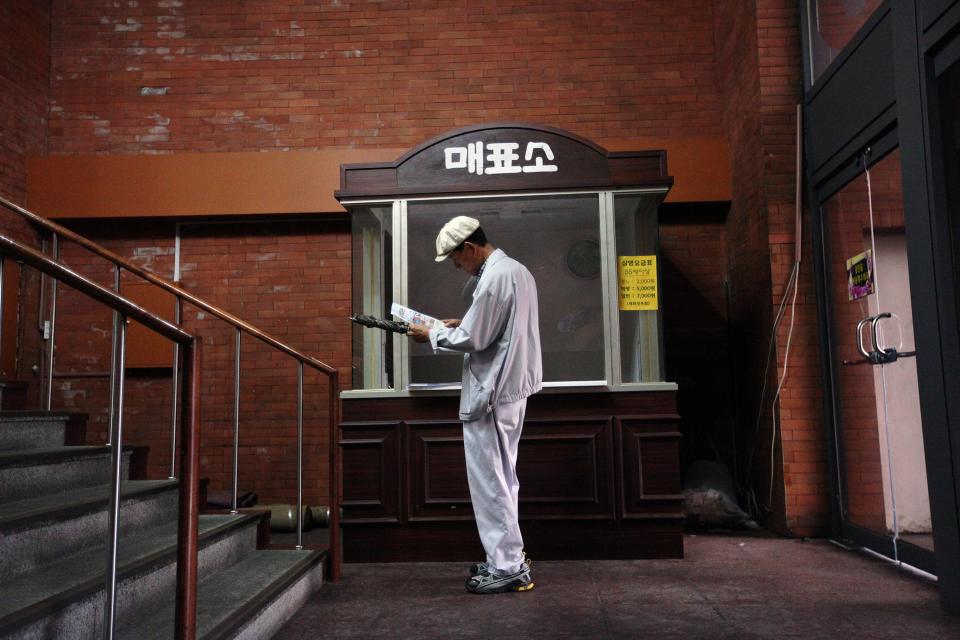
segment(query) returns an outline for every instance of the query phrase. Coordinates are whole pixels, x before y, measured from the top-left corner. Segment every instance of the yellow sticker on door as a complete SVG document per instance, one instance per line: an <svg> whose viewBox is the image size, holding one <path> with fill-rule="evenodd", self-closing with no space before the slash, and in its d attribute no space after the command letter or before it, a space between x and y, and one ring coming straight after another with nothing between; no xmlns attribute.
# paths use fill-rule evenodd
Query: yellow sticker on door
<svg viewBox="0 0 960 640"><path fill-rule="evenodd" d="M647 255L643 256L618 256L619 308L622 311L658 310L657 261L657 255Z"/></svg>

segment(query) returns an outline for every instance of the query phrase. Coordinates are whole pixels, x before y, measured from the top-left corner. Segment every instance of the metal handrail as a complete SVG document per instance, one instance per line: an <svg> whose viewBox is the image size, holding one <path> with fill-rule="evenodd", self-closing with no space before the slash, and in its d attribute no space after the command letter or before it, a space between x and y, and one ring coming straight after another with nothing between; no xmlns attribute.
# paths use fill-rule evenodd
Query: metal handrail
<svg viewBox="0 0 960 640"><path fill-rule="evenodd" d="M341 568L339 521L339 445L338 438L340 409L339 400L339 375L335 368L298 351L263 331L222 309L210 304L171 282L152 273L61 225L40 216L0 196L0 204L33 224L54 234L70 240L135 275L175 295L179 305L185 301L247 333L327 376L329 391L328 405L329 429L329 500L330 504L329 533L329 579L334 582L340 580ZM298 440L298 466L297 549L302 548L302 522L303 518L302 491L302 436ZM231 510L237 512L237 472L239 441L238 435L239 429L238 418L234 418L234 461ZM302 416L302 391L298 391L298 416ZM239 384L235 384L235 412L238 411ZM172 440L175 440L176 416L174 411ZM302 430L302 418L298 418L298 432ZM239 361L240 353L237 347L235 358ZM235 368L239 382L239 364ZM297 385L302 386L302 374ZM49 365L52 371L52 360Z"/></svg>
<svg viewBox="0 0 960 640"><path fill-rule="evenodd" d="M129 317L183 347L183 366L188 375L183 382L189 393L183 393L183 415L188 418L188 428L181 446L181 480L179 509L177 595L177 638L194 640L196 628L196 594L198 538L199 466L200 341L189 333L43 254L4 235L0 235L0 264L8 256L41 272L110 307L121 316L119 366L123 368L126 322ZM106 638L113 638L116 617L117 573L122 462L123 392L122 376L114 399L117 405L111 425L111 487L109 499L109 522L110 540L107 561L103 630ZM0 300L2 300L2 279L0 279Z"/></svg>
<svg viewBox="0 0 960 640"><path fill-rule="evenodd" d="M137 265L61 225L38 215L0 196L0 205L20 215L33 224L61 236L122 267L131 273L154 284L210 314L215 316L242 330L311 367L330 375L338 373L334 367L300 352L263 331L222 309L210 304L171 282Z"/></svg>

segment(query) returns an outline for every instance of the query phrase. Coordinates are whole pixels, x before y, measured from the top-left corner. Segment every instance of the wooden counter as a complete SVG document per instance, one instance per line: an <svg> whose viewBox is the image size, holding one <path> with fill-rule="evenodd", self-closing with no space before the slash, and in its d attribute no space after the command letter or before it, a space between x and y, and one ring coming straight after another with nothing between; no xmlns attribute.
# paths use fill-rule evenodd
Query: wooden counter
<svg viewBox="0 0 960 640"><path fill-rule="evenodd" d="M521 529L528 555L538 559L680 558L683 554L678 420L675 391L540 393L530 398L518 455ZM404 398L344 398L340 437L343 471L343 536L345 560L359 562L412 561L478 561L484 558L471 511L456 395Z"/></svg>

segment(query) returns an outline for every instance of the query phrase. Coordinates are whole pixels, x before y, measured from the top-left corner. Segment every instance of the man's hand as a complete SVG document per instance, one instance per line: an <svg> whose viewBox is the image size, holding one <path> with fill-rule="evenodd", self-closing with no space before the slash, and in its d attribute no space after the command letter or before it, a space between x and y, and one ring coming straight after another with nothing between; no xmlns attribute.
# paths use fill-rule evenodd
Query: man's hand
<svg viewBox="0 0 960 640"><path fill-rule="evenodd" d="M440 321L447 327L450 328L455 328L459 326L462 320L458 319L444 319Z"/></svg>
<svg viewBox="0 0 960 640"><path fill-rule="evenodd" d="M415 342L422 343L429 341L429 329L424 324L410 324L408 330L407 335L411 337Z"/></svg>

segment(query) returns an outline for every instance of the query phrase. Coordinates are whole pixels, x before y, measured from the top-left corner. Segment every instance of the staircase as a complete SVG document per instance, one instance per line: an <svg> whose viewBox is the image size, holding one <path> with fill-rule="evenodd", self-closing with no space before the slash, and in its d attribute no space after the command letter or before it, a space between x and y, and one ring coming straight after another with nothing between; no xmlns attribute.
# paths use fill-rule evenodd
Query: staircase
<svg viewBox="0 0 960 640"><path fill-rule="evenodd" d="M73 639L102 637L109 535L110 448L103 446L82 446L85 416L60 412L0 411L0 639ZM207 639L234 638L269 638L322 583L326 551L258 548L258 529L264 514L255 513L199 515L197 637ZM174 636L179 481L129 479L131 450L124 451L117 580L116 633L117 638L168 639Z"/></svg>

